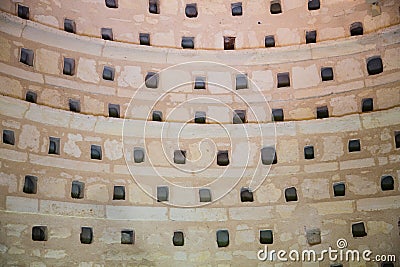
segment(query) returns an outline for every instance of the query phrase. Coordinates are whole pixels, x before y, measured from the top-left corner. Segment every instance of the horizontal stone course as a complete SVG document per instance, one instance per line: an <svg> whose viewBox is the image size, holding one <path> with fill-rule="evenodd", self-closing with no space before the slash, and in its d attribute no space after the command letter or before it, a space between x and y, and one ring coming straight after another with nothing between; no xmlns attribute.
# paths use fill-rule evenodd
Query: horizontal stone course
<svg viewBox="0 0 400 267"><path fill-rule="evenodd" d="M13 196L7 196L6 199L6 209L10 211L18 212L22 212L37 213L39 209L39 200L34 198L29 198Z"/></svg>
<svg viewBox="0 0 400 267"><path fill-rule="evenodd" d="M106 218L114 220L126 220L149 221L168 221L167 208L161 207L150 207L118 206L114 206L106 205Z"/></svg>
<svg viewBox="0 0 400 267"><path fill-rule="evenodd" d="M226 209L220 208L197 208L193 209L181 208L170 208L169 215L169 219L173 221L192 221L196 222L213 221L227 221L227 213Z"/></svg>

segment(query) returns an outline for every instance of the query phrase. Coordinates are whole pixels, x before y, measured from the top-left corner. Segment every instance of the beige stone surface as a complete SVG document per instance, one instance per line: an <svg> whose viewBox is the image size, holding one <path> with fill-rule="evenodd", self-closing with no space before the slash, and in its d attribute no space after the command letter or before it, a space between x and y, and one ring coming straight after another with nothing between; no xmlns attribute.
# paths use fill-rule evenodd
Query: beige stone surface
<svg viewBox="0 0 400 267"><path fill-rule="evenodd" d="M363 71L360 61L357 60L353 58L348 58L346 59L341 60L336 64L335 69L336 79L340 82L357 79L357 78L361 78L364 75L362 69Z"/></svg>
<svg viewBox="0 0 400 267"><path fill-rule="evenodd" d="M301 185L301 188L303 197L307 198L316 199L321 199L328 198L330 197L329 192L329 188L330 184L328 179L304 179Z"/></svg>
<svg viewBox="0 0 400 267"><path fill-rule="evenodd" d="M107 189L106 185L99 184L95 184L93 185L89 185L85 186L86 190L85 194L87 199L92 200L103 202L107 202L110 199L109 194L108 187Z"/></svg>
<svg viewBox="0 0 400 267"><path fill-rule="evenodd" d="M60 57L61 57L60 53L50 50L42 48L41 49L37 49L36 52L35 56L36 58L36 62L35 67L38 71L50 74L59 75L61 72L60 68L61 64Z"/></svg>
<svg viewBox="0 0 400 267"><path fill-rule="evenodd" d="M32 125L27 124L22 126L21 135L20 133L19 139L18 146L20 149L24 149L29 148L30 151L37 152L39 151L40 135L40 133L37 127Z"/></svg>
<svg viewBox="0 0 400 267"><path fill-rule="evenodd" d="M292 72L293 88L295 89L312 87L317 86L320 82L320 78L317 67L315 64L305 67L294 67L292 68Z"/></svg>
<svg viewBox="0 0 400 267"><path fill-rule="evenodd" d="M77 63L77 77L86 82L98 83L100 79L99 76L97 69L96 70L97 65L96 61L91 59L88 59L81 57Z"/></svg>
<svg viewBox="0 0 400 267"><path fill-rule="evenodd" d="M346 179L348 186L349 191L355 194L360 195L370 195L374 194L378 191L378 187L376 182L370 181L367 177L363 176L355 175L346 175Z"/></svg>

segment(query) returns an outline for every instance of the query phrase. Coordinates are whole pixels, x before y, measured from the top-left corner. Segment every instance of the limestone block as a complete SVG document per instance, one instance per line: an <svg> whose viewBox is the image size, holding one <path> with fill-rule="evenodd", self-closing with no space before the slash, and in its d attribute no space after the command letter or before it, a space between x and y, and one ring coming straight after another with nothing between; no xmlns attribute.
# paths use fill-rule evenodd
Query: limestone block
<svg viewBox="0 0 400 267"><path fill-rule="evenodd" d="M170 211L170 220L179 221L226 221L227 219L227 213L226 209L222 208L201 208L189 209L175 208L171 208Z"/></svg>
<svg viewBox="0 0 400 267"><path fill-rule="evenodd" d="M316 209L319 215L323 216L331 214L346 214L353 213L354 211L354 201L350 201L324 202L310 204L311 207Z"/></svg>
<svg viewBox="0 0 400 267"><path fill-rule="evenodd" d="M341 170L350 169L357 169L375 166L375 162L373 158L365 158L363 159L351 160L345 161L341 161L339 166Z"/></svg>
<svg viewBox="0 0 400 267"><path fill-rule="evenodd" d="M362 67L360 61L357 60L353 58L347 58L337 62L337 63L335 67L336 79L340 82L356 79L361 78L364 76Z"/></svg>
<svg viewBox="0 0 400 267"><path fill-rule="evenodd" d="M233 87L232 74L229 72L225 72L211 71L207 73L208 85L208 90L209 90L211 94L227 94L233 91Z"/></svg>
<svg viewBox="0 0 400 267"><path fill-rule="evenodd" d="M18 148L23 149L27 149L27 147L30 151L37 152L39 151L40 133L36 126L26 124L22 126L22 129L19 137Z"/></svg>
<svg viewBox="0 0 400 267"><path fill-rule="evenodd" d="M332 28L328 27L323 27L325 28L319 29L317 34L318 34L320 40L331 40L335 39L344 38L345 36L345 29L342 27L336 27Z"/></svg>
<svg viewBox="0 0 400 267"><path fill-rule="evenodd" d="M67 227L58 227L54 226L49 229L49 240L52 239L62 239L70 237L72 234L72 229Z"/></svg>
<svg viewBox="0 0 400 267"><path fill-rule="evenodd" d="M256 241L256 237L254 231L254 230L249 229L251 230L244 230L236 231L235 236L235 244L238 245L244 245L250 243L255 243Z"/></svg>
<svg viewBox="0 0 400 267"><path fill-rule="evenodd" d="M59 250L47 249L44 255L44 258L57 259L61 259L66 257L67 256L67 252L66 254L65 250Z"/></svg>
<svg viewBox="0 0 400 267"><path fill-rule="evenodd" d="M312 65L307 67L293 67L292 70L292 81L293 87L294 89L305 88L316 86L321 82L318 70L315 64Z"/></svg>
<svg viewBox="0 0 400 267"><path fill-rule="evenodd" d="M335 116L338 116L346 114L353 113L357 112L358 106L358 104L356 100L355 95L347 95L349 96L332 97L330 101L331 110L331 114Z"/></svg>
<svg viewBox="0 0 400 267"><path fill-rule="evenodd" d="M25 254L25 250L23 249L21 249L17 247L13 246L14 247L10 247L8 251L8 254L13 255L18 255Z"/></svg>
<svg viewBox="0 0 400 267"><path fill-rule="evenodd" d="M104 143L104 147L105 155L108 159L112 160L116 160L121 159L123 155L122 152L122 142L116 141L118 140L113 140L107 139Z"/></svg>
<svg viewBox="0 0 400 267"><path fill-rule="evenodd" d="M282 192L280 189L276 188L274 184L272 183L266 183L268 184L259 187L255 192L255 197L258 203L266 203L277 202L280 198L282 194Z"/></svg>
<svg viewBox="0 0 400 267"><path fill-rule="evenodd" d="M319 120L303 121L298 123L299 132L306 134L332 133L352 131L359 131L361 128L361 123L358 115L351 115L345 117L339 118Z"/></svg>
<svg viewBox="0 0 400 267"><path fill-rule="evenodd" d="M86 198L90 200L93 200L101 202L108 202L110 198L107 186L102 184L96 184L92 185L88 185L84 187L86 187Z"/></svg>
<svg viewBox="0 0 400 267"><path fill-rule="evenodd" d="M72 134L68 133L67 138L68 136L68 141L64 143L63 152L66 153L68 155L78 158L81 156L81 151L79 147L76 143L77 142L79 142L83 140L82 136L79 134Z"/></svg>
<svg viewBox="0 0 400 267"><path fill-rule="evenodd" d="M304 179L301 185L301 187L302 193L304 198L319 199L330 198L329 192L329 188L330 184L328 179Z"/></svg>
<svg viewBox="0 0 400 267"><path fill-rule="evenodd" d="M344 154L344 145L342 139L342 138L335 136L325 136L327 137L322 137L323 145L323 150L322 161L336 160Z"/></svg>
<svg viewBox="0 0 400 267"><path fill-rule="evenodd" d="M287 140L283 140L277 144L277 155L279 162L284 163L289 163L296 162L299 160L299 156L298 141L295 139L291 139Z"/></svg>
<svg viewBox="0 0 400 267"><path fill-rule="evenodd" d="M51 26L57 28L59 28L59 24L57 18L53 16L47 15L35 15L34 17L34 21L40 22L40 23Z"/></svg>
<svg viewBox="0 0 400 267"><path fill-rule="evenodd" d="M283 28L278 28L276 32L276 43L279 45L285 46L288 45L296 45L300 43L301 41L301 39L299 31L297 29Z"/></svg>
<svg viewBox="0 0 400 267"><path fill-rule="evenodd" d="M15 80L16 79L11 79L7 77L1 77L0 80L0 93L4 94L5 95L20 98L23 94L23 89L19 81Z"/></svg>
<svg viewBox="0 0 400 267"><path fill-rule="evenodd" d="M250 209L247 207L231 207L233 208L229 208L229 215L231 220L260 220L269 219L273 218L272 212L273 208L271 207L253 207Z"/></svg>
<svg viewBox="0 0 400 267"><path fill-rule="evenodd" d="M384 67L384 70L387 71L400 68L400 49L397 48L399 47L397 47L390 49L386 49L382 58Z"/></svg>
<svg viewBox="0 0 400 267"><path fill-rule="evenodd" d="M0 186L5 186L8 188L8 192L11 193L16 192L17 190L17 179L15 175L13 174L7 174L3 172L0 172Z"/></svg>
<svg viewBox="0 0 400 267"><path fill-rule="evenodd" d="M47 177L39 180L39 183L38 187L40 188L40 192L50 198L52 197L57 198L65 198L65 194L67 185L67 181L63 179L59 178L49 178Z"/></svg>
<svg viewBox="0 0 400 267"><path fill-rule="evenodd" d="M251 86L254 87L253 90L261 90L259 91L269 90L273 88L275 84L271 70L265 70L261 71L253 71L251 74Z"/></svg>
<svg viewBox="0 0 400 267"><path fill-rule="evenodd" d="M97 120L97 118L93 116L81 114L74 114L71 119L70 126L70 128L79 130L84 131L93 131Z"/></svg>
<svg viewBox="0 0 400 267"><path fill-rule="evenodd" d="M60 58L61 57L60 53L42 48L41 49L37 49L36 51L35 58L36 56L35 64L35 68L40 72L57 75L61 74L60 65L61 67Z"/></svg>
<svg viewBox="0 0 400 267"><path fill-rule="evenodd" d="M141 67L139 66L125 66L121 72L118 78L118 86L124 87L128 87L139 88L144 84L144 78L141 72Z"/></svg>
<svg viewBox="0 0 400 267"><path fill-rule="evenodd" d="M373 236L373 235L377 235L386 234L386 235L390 234L393 228L394 228L393 225L384 221L368 221L367 223L368 235Z"/></svg>
<svg viewBox="0 0 400 267"><path fill-rule="evenodd" d="M167 208L163 207L144 207L135 206L137 207L131 206L114 206L106 205L106 216L108 219L123 220L147 221L164 221L168 220Z"/></svg>
<svg viewBox="0 0 400 267"><path fill-rule="evenodd" d="M383 89L376 90L377 99L376 100L376 107L379 109L384 109L395 106L399 103L400 103L400 91L398 90L391 90L391 88L381 88Z"/></svg>
<svg viewBox="0 0 400 267"><path fill-rule="evenodd" d="M165 32L157 32L152 35L152 41L155 45L169 47L175 47L178 45L175 43L174 32L171 28L169 31Z"/></svg>
<svg viewBox="0 0 400 267"><path fill-rule="evenodd" d="M161 87L164 91L171 92L192 92L192 78L190 73L191 72L178 69L167 69L161 72Z"/></svg>
<svg viewBox="0 0 400 267"><path fill-rule="evenodd" d="M78 64L77 69L77 77L86 82L98 83L100 79L99 76L98 72L96 68L97 64L95 60L89 59L88 59L81 57Z"/></svg>
<svg viewBox="0 0 400 267"><path fill-rule="evenodd" d="M28 104L11 98L9 97L0 97L0 113L4 116L12 117L13 118L21 118L25 115L24 114L28 108Z"/></svg>
<svg viewBox="0 0 400 267"><path fill-rule="evenodd" d="M65 106L65 98L64 96L60 94L59 90L45 89L43 89L41 94L40 97L40 102L42 102L54 107L60 108L64 108Z"/></svg>
<svg viewBox="0 0 400 267"><path fill-rule="evenodd" d="M26 162L28 158L28 154L24 152L14 151L16 150L0 148L0 158L4 159L5 160L9 160L17 162Z"/></svg>
<svg viewBox="0 0 400 267"><path fill-rule="evenodd" d="M103 218L105 214L104 213L104 207L101 205L74 203L65 202L57 201L41 200L40 205L40 213L58 215L68 216L87 217L92 217Z"/></svg>
<svg viewBox="0 0 400 267"><path fill-rule="evenodd" d="M43 106L35 105L30 105L30 109L26 112L25 117L26 119L30 120L44 124L55 126L64 127L68 127L71 116L71 114L64 111Z"/></svg>
<svg viewBox="0 0 400 267"><path fill-rule="evenodd" d="M6 199L6 209L10 211L25 212L37 213L38 211L38 199L27 198L21 197L7 196Z"/></svg>
<svg viewBox="0 0 400 267"><path fill-rule="evenodd" d="M339 170L338 169L338 162L331 162L327 163L319 163L307 165L304 166L304 171L308 173L326 172Z"/></svg>
<svg viewBox="0 0 400 267"><path fill-rule="evenodd" d="M9 41L5 38L1 36L0 37L0 46L2 49L0 51L0 60L2 61L9 62L10 60L11 50L11 46Z"/></svg>
<svg viewBox="0 0 400 267"><path fill-rule="evenodd" d="M90 97L85 95L84 98L82 110L83 112L91 114L96 114L96 115L100 114L104 114L104 109L105 111L104 104L104 103L95 98Z"/></svg>
<svg viewBox="0 0 400 267"><path fill-rule="evenodd" d="M368 177L364 176L354 175L346 175L347 186L349 191L357 195L370 195L374 194L378 192L378 186L375 180L369 180Z"/></svg>
<svg viewBox="0 0 400 267"><path fill-rule="evenodd" d="M357 200L357 210L362 211L376 211L380 210L391 209L395 210L400 208L400 196L387 196L389 197L369 198L368 198Z"/></svg>
<svg viewBox="0 0 400 267"><path fill-rule="evenodd" d="M152 194L152 191L150 186L141 185L144 189L148 194L146 194L144 191L135 184L131 184L128 186L128 190L129 194L128 194L130 202L136 204L153 204L154 202L153 198L152 197L148 195L149 194Z"/></svg>
<svg viewBox="0 0 400 267"><path fill-rule="evenodd" d="M7 224L6 226L5 224L6 235L8 236L21 237L21 236L23 233L28 227L27 225L21 224Z"/></svg>

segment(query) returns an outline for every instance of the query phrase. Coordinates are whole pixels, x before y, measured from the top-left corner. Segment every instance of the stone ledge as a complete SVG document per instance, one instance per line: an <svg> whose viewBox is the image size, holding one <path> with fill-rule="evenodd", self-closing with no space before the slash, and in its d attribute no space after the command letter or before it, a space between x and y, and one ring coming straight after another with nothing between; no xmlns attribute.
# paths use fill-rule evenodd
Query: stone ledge
<svg viewBox="0 0 400 267"><path fill-rule="evenodd" d="M6 199L6 208L8 211L21 212L37 213L39 208L39 200L34 198L28 198L12 196L7 196Z"/></svg>
<svg viewBox="0 0 400 267"><path fill-rule="evenodd" d="M388 196L386 197L361 199L356 201L357 210L360 211L372 211L390 209L397 209L397 211L400 207L400 196Z"/></svg>
<svg viewBox="0 0 400 267"><path fill-rule="evenodd" d="M170 208L170 210L169 219L173 221L200 221L198 222L207 221L227 221L227 213L226 209L222 208L196 208L192 209L182 208Z"/></svg>
<svg viewBox="0 0 400 267"><path fill-rule="evenodd" d="M86 204L70 202L53 201L47 200L40 200L39 207L39 213L48 214L67 216L88 217L104 218L105 216L104 205Z"/></svg>
<svg viewBox="0 0 400 267"><path fill-rule="evenodd" d="M106 205L106 218L114 220L126 220L149 221L168 221L168 214L167 216L168 209L164 207L145 207L123 206L114 206Z"/></svg>

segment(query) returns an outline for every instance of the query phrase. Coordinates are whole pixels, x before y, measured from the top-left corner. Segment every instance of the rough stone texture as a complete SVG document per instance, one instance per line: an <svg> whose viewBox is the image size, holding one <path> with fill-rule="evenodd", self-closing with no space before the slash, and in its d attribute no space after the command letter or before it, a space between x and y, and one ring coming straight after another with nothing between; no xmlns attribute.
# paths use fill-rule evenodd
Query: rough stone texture
<svg viewBox="0 0 400 267"><path fill-rule="evenodd" d="M77 77L81 79L82 81L96 83L100 80L98 72L96 68L97 65L95 60L90 59L86 59L81 57L79 60L77 67Z"/></svg>
<svg viewBox="0 0 400 267"><path fill-rule="evenodd" d="M35 66L38 71L50 74L59 75L61 72L60 68L61 64L60 53L42 48L37 50L35 55L36 59L36 63Z"/></svg>
<svg viewBox="0 0 400 267"><path fill-rule="evenodd" d="M293 88L295 89L312 87L318 85L320 82L320 78L318 72L317 67L315 64L307 67L294 67L292 68L292 72Z"/></svg>
<svg viewBox="0 0 400 267"><path fill-rule="evenodd" d="M363 73L361 64L358 60L349 58L350 59L344 59L338 62L335 67L336 74L336 78L339 82L351 80L363 77Z"/></svg>
<svg viewBox="0 0 400 267"><path fill-rule="evenodd" d="M18 148L23 149L29 148L30 151L37 152L39 151L40 133L36 126L30 125L24 125L23 124L21 133L19 137Z"/></svg>

